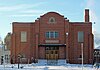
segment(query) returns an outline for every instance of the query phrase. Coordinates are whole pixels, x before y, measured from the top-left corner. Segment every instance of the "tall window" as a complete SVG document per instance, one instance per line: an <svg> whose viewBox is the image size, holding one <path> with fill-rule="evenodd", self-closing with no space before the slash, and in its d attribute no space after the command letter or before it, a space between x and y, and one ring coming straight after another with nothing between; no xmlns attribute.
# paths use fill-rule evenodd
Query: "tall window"
<svg viewBox="0 0 100 70"><path fill-rule="evenodd" d="M27 32L23 31L21 31L21 42L27 42Z"/></svg>
<svg viewBox="0 0 100 70"><path fill-rule="evenodd" d="M58 38L59 34L58 32L54 31L48 31L50 32L46 32L46 38Z"/></svg>
<svg viewBox="0 0 100 70"><path fill-rule="evenodd" d="M50 32L50 38L54 38L54 32Z"/></svg>
<svg viewBox="0 0 100 70"><path fill-rule="evenodd" d="M46 32L46 38L50 38L50 32Z"/></svg>
<svg viewBox="0 0 100 70"><path fill-rule="evenodd" d="M79 31L78 34L78 42L84 42L84 32L83 31Z"/></svg>
<svg viewBox="0 0 100 70"><path fill-rule="evenodd" d="M58 32L55 32L54 36L55 34L55 36L53 37L58 38L59 35Z"/></svg>

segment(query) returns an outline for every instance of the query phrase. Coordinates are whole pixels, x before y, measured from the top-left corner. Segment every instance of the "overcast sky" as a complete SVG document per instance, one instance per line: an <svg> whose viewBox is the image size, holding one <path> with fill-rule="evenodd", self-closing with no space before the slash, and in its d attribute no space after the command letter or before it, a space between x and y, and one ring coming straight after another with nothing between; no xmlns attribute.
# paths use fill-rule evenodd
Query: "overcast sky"
<svg viewBox="0 0 100 70"><path fill-rule="evenodd" d="M10 23L15 22L34 22L35 20L35 19L48 12L53 11L60 13L62 16L63 14L65 18L66 17L72 22L84 22L84 11L87 7L90 11L90 18L91 22L96 23L94 24L93 25L93 33L95 33L95 37L97 35L100 39L100 23L99 18L100 20L100 0L0 0L0 35L2 38L3 39L6 35L8 32L12 32L12 24Z"/></svg>

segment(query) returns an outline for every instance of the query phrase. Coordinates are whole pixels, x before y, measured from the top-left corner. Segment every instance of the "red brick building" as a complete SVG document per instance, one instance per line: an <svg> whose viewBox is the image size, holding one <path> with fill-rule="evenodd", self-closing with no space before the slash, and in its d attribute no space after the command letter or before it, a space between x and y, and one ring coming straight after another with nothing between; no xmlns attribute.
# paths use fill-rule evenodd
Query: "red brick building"
<svg viewBox="0 0 100 70"><path fill-rule="evenodd" d="M92 24L89 20L89 11L87 8L85 11L85 22L71 22L66 18L63 17L65 16L58 14L60 13L53 12L49 12L41 16L34 21L36 22L13 22L12 27L13 27L12 34L12 38L11 55L11 61L12 59L13 63L17 63L18 61L18 57L20 54L20 58L24 60L21 61L28 62L32 62L32 59L45 59L49 60L55 59L53 60L62 59L66 59L66 62L71 63L81 63L81 59L82 57L81 53L82 49L81 48L81 44L83 44L83 51L84 63L92 63L93 59L93 47L94 49L93 40L94 42L92 31Z"/></svg>

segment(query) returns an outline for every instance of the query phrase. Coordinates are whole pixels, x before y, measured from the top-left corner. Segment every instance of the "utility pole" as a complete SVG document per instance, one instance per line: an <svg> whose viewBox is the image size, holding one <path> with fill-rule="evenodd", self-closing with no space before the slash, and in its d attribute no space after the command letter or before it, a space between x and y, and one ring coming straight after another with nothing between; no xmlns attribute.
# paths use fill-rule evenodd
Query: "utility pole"
<svg viewBox="0 0 100 70"><path fill-rule="evenodd" d="M83 43L81 43L81 47L82 59L82 70L83 70Z"/></svg>

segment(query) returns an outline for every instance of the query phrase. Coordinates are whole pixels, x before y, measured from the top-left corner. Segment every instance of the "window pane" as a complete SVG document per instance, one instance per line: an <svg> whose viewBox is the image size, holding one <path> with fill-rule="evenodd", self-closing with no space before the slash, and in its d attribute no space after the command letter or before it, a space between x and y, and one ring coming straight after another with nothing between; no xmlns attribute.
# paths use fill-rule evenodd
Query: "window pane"
<svg viewBox="0 0 100 70"><path fill-rule="evenodd" d="M49 38L49 32L46 32L46 38Z"/></svg>
<svg viewBox="0 0 100 70"><path fill-rule="evenodd" d="M78 42L84 42L84 35L83 31L79 31L78 34Z"/></svg>
<svg viewBox="0 0 100 70"><path fill-rule="evenodd" d="M58 38L58 32L55 32L55 38Z"/></svg>
<svg viewBox="0 0 100 70"><path fill-rule="evenodd" d="M50 32L50 38L54 38L54 32Z"/></svg>
<svg viewBox="0 0 100 70"><path fill-rule="evenodd" d="M27 32L23 31L21 33L21 42L27 42Z"/></svg>

